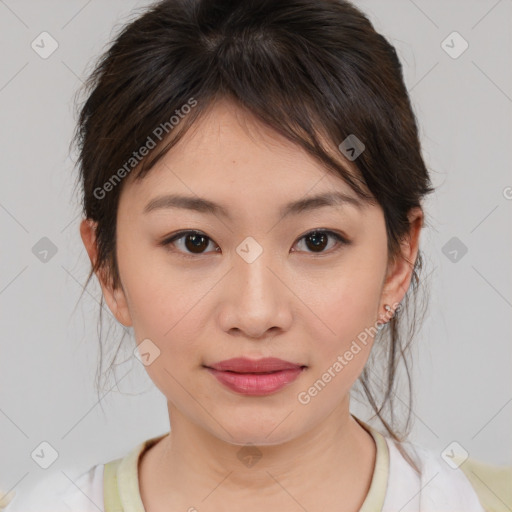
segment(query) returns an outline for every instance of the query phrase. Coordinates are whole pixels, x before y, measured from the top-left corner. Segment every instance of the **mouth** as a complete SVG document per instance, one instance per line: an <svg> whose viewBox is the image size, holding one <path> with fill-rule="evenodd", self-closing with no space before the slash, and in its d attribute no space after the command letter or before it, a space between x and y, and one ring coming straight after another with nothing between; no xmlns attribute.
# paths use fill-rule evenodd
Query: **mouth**
<svg viewBox="0 0 512 512"><path fill-rule="evenodd" d="M259 396L271 394L280 390L295 380L308 366L302 365L276 358L266 358L257 360L253 360L245 358L234 358L227 360L218 362L209 366L203 365L218 381L229 389L239 394L248 395Z"/></svg>
<svg viewBox="0 0 512 512"><path fill-rule="evenodd" d="M277 372L287 370L292 370L305 367L306 366L277 358L264 358L255 360L241 357L221 361L207 366L205 367L220 371L228 371L236 373L252 373L256 374Z"/></svg>

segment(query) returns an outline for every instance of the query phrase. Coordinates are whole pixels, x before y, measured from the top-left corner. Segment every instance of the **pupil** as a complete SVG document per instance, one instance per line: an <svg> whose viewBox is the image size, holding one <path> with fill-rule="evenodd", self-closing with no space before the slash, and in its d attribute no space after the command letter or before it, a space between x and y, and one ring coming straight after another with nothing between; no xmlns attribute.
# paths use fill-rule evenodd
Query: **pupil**
<svg viewBox="0 0 512 512"><path fill-rule="evenodd" d="M201 252L200 250L206 248L207 246L207 242L205 245L205 239L207 238L202 235L194 234L190 234L192 235L188 235L186 240L187 242L187 249L191 250L191 252L193 252L198 249L200 249L196 252ZM189 246L188 241L191 241L192 245ZM200 247L203 245L205 247Z"/></svg>
<svg viewBox="0 0 512 512"><path fill-rule="evenodd" d="M306 238L308 239L306 240L313 241L313 249L318 249L318 248L322 249L324 244L325 244L326 236L324 233L313 233Z"/></svg>

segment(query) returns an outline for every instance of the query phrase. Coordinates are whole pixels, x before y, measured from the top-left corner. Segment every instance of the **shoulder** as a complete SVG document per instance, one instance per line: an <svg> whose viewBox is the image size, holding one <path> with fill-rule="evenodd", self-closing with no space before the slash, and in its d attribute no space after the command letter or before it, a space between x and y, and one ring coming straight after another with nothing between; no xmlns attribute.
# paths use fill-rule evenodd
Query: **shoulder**
<svg viewBox="0 0 512 512"><path fill-rule="evenodd" d="M69 512L85 512L103 510L103 484L104 464L98 464L82 474L77 478L75 482L71 482L61 494L60 499L68 508Z"/></svg>
<svg viewBox="0 0 512 512"><path fill-rule="evenodd" d="M433 449L408 442L400 444L417 464L420 470L420 474L416 473L407 463L398 449L398 444L391 440L387 439L390 452L390 478L394 459L395 477L399 473L408 474L410 479L415 479L420 492L417 497L418 506L420 510L437 510L442 511L458 510L488 512L510 512L512 505L511 493L512 467L502 467L486 464L471 458L465 459L454 457L448 457Z"/></svg>
<svg viewBox="0 0 512 512"><path fill-rule="evenodd" d="M117 478L119 474L121 478L121 485L131 498L137 499L138 487L137 465L141 453L168 434L166 433L149 439L139 444L124 456L105 463L98 464L85 471L81 472L71 469L63 471L56 471L44 477L26 491L21 489L16 491L13 498L10 492L4 500L0 491L0 511L13 512L98 512L104 509L105 500L110 504L115 503L119 492ZM109 485L105 488L105 476Z"/></svg>
<svg viewBox="0 0 512 512"><path fill-rule="evenodd" d="M26 491L17 491L7 506L1 510L9 512L96 512L103 509L103 464L97 464L73 479L69 476L70 471L56 471L44 477Z"/></svg>
<svg viewBox="0 0 512 512"><path fill-rule="evenodd" d="M512 509L512 466L504 466L492 465L473 458L468 458L459 466L472 485L486 511L489 512L510 512Z"/></svg>

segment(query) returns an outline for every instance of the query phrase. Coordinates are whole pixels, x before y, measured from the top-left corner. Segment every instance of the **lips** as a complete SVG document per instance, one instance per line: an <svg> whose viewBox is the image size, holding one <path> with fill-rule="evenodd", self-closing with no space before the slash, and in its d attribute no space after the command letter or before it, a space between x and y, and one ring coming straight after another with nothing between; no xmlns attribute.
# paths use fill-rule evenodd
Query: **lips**
<svg viewBox="0 0 512 512"><path fill-rule="evenodd" d="M277 392L293 382L302 372L306 366L275 358L266 358L257 360L253 360L245 358L234 358L216 363L210 366L205 366L209 373L213 375L218 381L233 392L244 395L260 396L272 394Z"/></svg>
<svg viewBox="0 0 512 512"><path fill-rule="evenodd" d="M265 358L256 360L252 360L247 358L232 358L207 366L210 368L220 371L228 371L238 373L269 373L287 370L295 370L303 368L304 366L277 358Z"/></svg>

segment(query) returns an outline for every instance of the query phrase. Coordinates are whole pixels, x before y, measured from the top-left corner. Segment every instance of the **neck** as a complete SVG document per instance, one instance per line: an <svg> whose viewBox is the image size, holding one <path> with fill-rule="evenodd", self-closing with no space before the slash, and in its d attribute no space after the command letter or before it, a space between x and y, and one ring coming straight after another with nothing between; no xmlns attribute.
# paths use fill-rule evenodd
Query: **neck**
<svg viewBox="0 0 512 512"><path fill-rule="evenodd" d="M227 497L240 496L240 503L252 503L256 509L269 505L271 511L279 501L294 499L309 511L308 502L313 509L318 508L318 497L331 493L334 509L342 503L350 510L350 501L354 510L358 510L368 492L375 464L376 450L373 437L349 414L348 402L331 413L325 422L289 441L274 445L235 445L222 440L188 420L169 404L169 410L172 428L170 433L146 453L146 466L144 474L146 501L159 495L162 503L168 504L179 495L200 496L208 506ZM251 508L245 507L246 512Z"/></svg>

